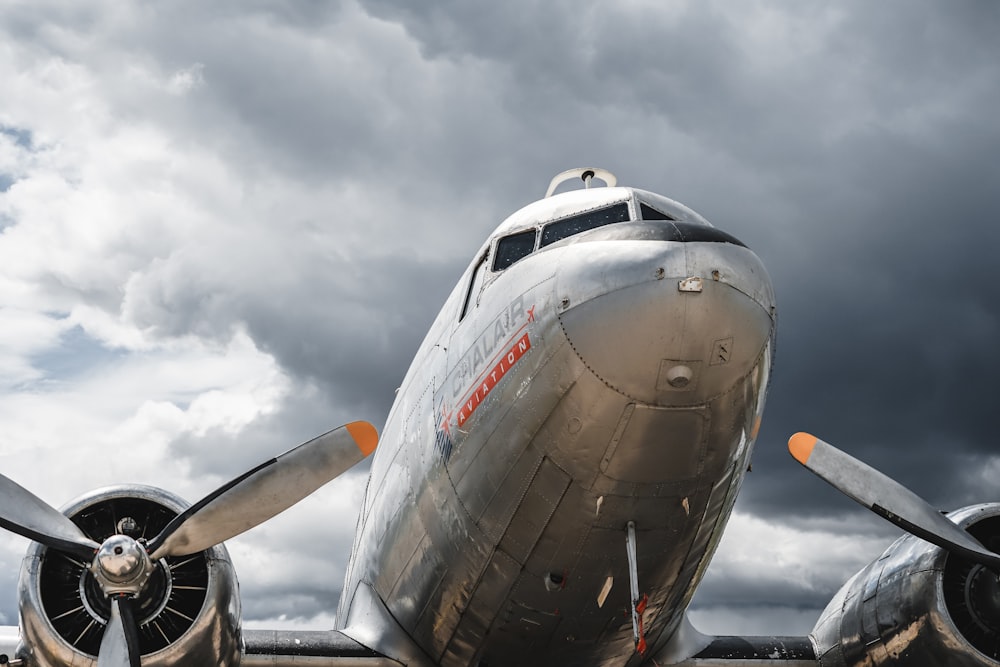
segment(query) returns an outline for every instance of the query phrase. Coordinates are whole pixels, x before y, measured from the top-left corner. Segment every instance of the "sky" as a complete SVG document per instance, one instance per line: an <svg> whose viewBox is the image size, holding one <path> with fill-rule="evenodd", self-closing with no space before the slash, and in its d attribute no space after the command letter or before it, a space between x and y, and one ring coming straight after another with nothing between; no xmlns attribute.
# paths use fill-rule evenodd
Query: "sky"
<svg viewBox="0 0 1000 667"><path fill-rule="evenodd" d="M542 196L551 176L570 167L595 166L613 171L620 182L681 200L755 250L769 269L779 304L778 344L772 385L752 467L722 546L694 603L695 625L714 633L805 634L837 588L899 535L803 470L785 451L788 435L807 429L885 471L943 509L999 499L994 403L1000 367L1000 284L995 277L1000 217L1000 3L966 0L802 1L636 0L599 4L558 0L487 3L384 0L167 2L0 0L0 471L57 507L96 487L120 483L155 484L193 501L253 465L348 420L367 419L380 427L410 360L438 309L483 240L510 213ZM241 583L248 627L330 628L366 478L363 465L280 517L228 543ZM16 573L27 540L0 535L0 624L16 624Z"/></svg>

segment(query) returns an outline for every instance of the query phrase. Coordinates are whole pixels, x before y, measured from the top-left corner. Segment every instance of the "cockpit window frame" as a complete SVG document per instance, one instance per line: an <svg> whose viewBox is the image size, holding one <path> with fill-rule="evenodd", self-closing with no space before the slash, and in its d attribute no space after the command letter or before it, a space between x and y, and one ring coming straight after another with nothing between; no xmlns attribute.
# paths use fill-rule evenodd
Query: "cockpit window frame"
<svg viewBox="0 0 1000 667"><path fill-rule="evenodd" d="M477 261L471 273L468 286L459 317L459 323L464 320L470 309L473 293L482 287L485 283L485 270L491 254L489 246L482 254Z"/></svg>
<svg viewBox="0 0 1000 667"><path fill-rule="evenodd" d="M678 219L672 215L665 212L656 207L651 204L641 200L637 200L638 220L658 220L677 221ZM646 215L649 211L649 216Z"/></svg>
<svg viewBox="0 0 1000 667"><path fill-rule="evenodd" d="M538 247L538 227L531 227L500 237L495 244L495 250L493 254L493 261L491 267L493 272L498 273L505 270L522 259L534 253ZM532 244L528 251L518 255L500 267L500 263L506 259L504 253L504 247L505 242L513 242L520 237L526 239L529 234L531 235ZM514 246L517 253L521 253L525 246Z"/></svg>
<svg viewBox="0 0 1000 667"><path fill-rule="evenodd" d="M597 207L582 211L577 211L561 217L538 223L532 226L514 231L497 238L491 244L493 260L490 266L491 273L498 274L542 248L587 231L611 224L617 224L639 220L638 207L634 199L630 198L617 201L603 203ZM603 221L543 243L545 230L555 225L565 224L569 221L595 215L603 211L609 211L617 209L627 217L623 219ZM504 266L500 266L502 255L501 245L513 238L530 234L534 235L531 251L517 257ZM469 295L467 295L460 321L468 310ZM477 263L477 270L481 264Z"/></svg>
<svg viewBox="0 0 1000 667"><path fill-rule="evenodd" d="M575 235L610 224L615 224L634 221L636 219L628 200L623 200L586 211L578 212L556 220L549 221L542 225L538 241L538 250ZM547 240L545 235L549 230L564 226L575 221L580 222L585 226L574 231L556 236ZM588 218L597 219L598 214L616 212L618 216L612 215L610 219L593 223ZM621 213L625 215L624 219L616 219Z"/></svg>

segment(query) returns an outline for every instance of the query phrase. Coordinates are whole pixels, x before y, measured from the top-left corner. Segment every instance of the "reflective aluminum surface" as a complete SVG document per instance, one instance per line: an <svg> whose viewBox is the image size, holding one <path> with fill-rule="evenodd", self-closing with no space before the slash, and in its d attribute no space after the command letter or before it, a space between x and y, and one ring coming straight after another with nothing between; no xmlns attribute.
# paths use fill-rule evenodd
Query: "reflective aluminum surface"
<svg viewBox="0 0 1000 667"><path fill-rule="evenodd" d="M899 666L947 665L958 667L986 667L1000 664L975 648L956 624L946 599L948 562L950 557L944 550L911 535L906 535L895 542L876 560L848 581L829 604L817 623L812 635L822 667ZM948 515L963 528L1000 517L1000 503L968 507Z"/></svg>
<svg viewBox="0 0 1000 667"><path fill-rule="evenodd" d="M648 600L643 624L650 646L665 642L678 625L720 537L744 473L759 426L769 374L774 333L773 294L764 267L749 249L730 243L689 243L629 237L628 223L621 223L613 240L588 241L586 232L533 253L506 271L491 274L468 295L475 260L436 320L402 385L376 454L338 620L348 635L358 637L366 630L352 608L356 590L372 590L432 664L620 664L634 652L625 533L629 520L636 524L638 589ZM531 217L521 211L501 226L499 234L525 227ZM620 199L636 195L626 188L612 188L600 196ZM699 290L680 289L692 276L701 279ZM540 205L554 210L564 205L557 196ZM471 306L460 322L460 313L467 296ZM371 646L390 656L390 647Z"/></svg>
<svg viewBox="0 0 1000 667"><path fill-rule="evenodd" d="M233 666L238 665L240 652L240 607L237 581L224 546L220 545L204 552L208 568L208 582L205 600L194 622L176 643L142 658L143 667L165 667L179 664ZM91 655L80 653L54 630L44 607L40 584L40 577L44 561L52 552L33 542L23 562L18 588L19 592L22 636L17 656L25 658L32 667L64 667L68 665L83 667L96 667L96 659ZM187 507L187 503L166 491L144 486L131 485L95 490L61 509L67 516L75 516L109 499L122 498L137 498L151 501L176 513Z"/></svg>

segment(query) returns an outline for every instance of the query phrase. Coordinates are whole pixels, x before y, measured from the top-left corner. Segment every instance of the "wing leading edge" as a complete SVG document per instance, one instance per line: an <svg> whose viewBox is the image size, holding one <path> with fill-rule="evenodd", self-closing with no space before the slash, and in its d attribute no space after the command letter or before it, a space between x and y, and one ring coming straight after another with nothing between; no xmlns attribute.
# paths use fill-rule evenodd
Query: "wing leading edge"
<svg viewBox="0 0 1000 667"><path fill-rule="evenodd" d="M804 667L816 665L815 651L810 640L806 637L750 636L721 636L713 638L710 644L697 654L688 660L677 664L695 667L753 665L780 665L787 667L791 665Z"/></svg>
<svg viewBox="0 0 1000 667"><path fill-rule="evenodd" d="M240 663L241 667L298 667L309 664L343 667L401 667L401 663L364 646L338 631L289 631L243 630L244 652Z"/></svg>
<svg viewBox="0 0 1000 667"><path fill-rule="evenodd" d="M647 664L663 667L743 667L815 667L817 663L814 645L809 637L797 636L709 636L699 632L685 615L681 625L663 648L659 650Z"/></svg>

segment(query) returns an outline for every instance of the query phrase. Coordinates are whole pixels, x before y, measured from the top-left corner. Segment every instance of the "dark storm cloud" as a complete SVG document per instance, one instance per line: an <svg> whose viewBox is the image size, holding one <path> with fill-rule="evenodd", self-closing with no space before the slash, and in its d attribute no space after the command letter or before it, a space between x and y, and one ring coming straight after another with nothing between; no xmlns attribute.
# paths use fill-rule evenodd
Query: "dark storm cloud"
<svg viewBox="0 0 1000 667"><path fill-rule="evenodd" d="M128 35L115 35L122 51L136 54L145 66L167 72L199 63L206 85L199 91L198 105L165 104L157 113L178 124L179 136L209 144L239 160L252 172L260 171L247 158L312 185L345 187L358 182L384 182L405 195L418 211L432 198L453 200L456 187L464 190L472 165L486 157L490 183L500 182L499 164L511 165L502 150L516 138L516 118L504 113L498 89L503 76L488 65L435 63L422 60L413 41L397 26L371 19L353 3L304 17L265 7L249 9L241 4L217 6L207 15L181 3L163 11L162 24L139 23ZM125 87L114 93L127 101L134 93Z"/></svg>
<svg viewBox="0 0 1000 667"><path fill-rule="evenodd" d="M683 199L754 246L770 267L779 297L781 328L775 382L745 506L763 512L783 511L792 496L803 511L840 512L832 493L812 492L815 481L787 459L783 442L795 429L811 429L880 465L889 464L906 483L936 491L939 502L966 502L962 469L993 450L990 391L1000 358L992 351L1000 313L990 261L997 242L999 128L990 110L1000 108L1000 82L995 65L998 8L985 3L961 3L945 13L928 3L891 5L800 3L767 22L767 14L706 4L655 13L632 5L586 8L574 3L548 3L483 11L460 3L424 7L372 0L364 5L377 15L402 25L431 62L474 63L498 75L494 83L505 104L493 115L525 131L524 140L503 153L529 157L531 150L545 150L541 163L559 169L584 132L590 154L617 166L622 179ZM680 180L680 193L655 184ZM669 139L679 139L683 153L670 152ZM489 138L472 139L490 155ZM634 132L622 119L643 124ZM468 145L459 132L453 144ZM710 170L720 162L729 172Z"/></svg>
<svg viewBox="0 0 1000 667"><path fill-rule="evenodd" d="M227 340L235 323L243 322L259 348L274 355L288 373L321 387L336 414L327 415L329 428L353 419L365 419L382 424L411 358L464 266L452 260L442 265L401 257L371 265L361 275L352 262L320 257L301 263L291 282L276 289L264 280L249 294L245 285L219 284L184 261L149 275L133 285L143 296L143 301L132 305L133 317L141 326L154 328L160 336L178 336L193 331L203 336ZM291 307L283 294L295 293L304 299Z"/></svg>
<svg viewBox="0 0 1000 667"><path fill-rule="evenodd" d="M760 248L775 281L780 303L779 351L770 406L757 457L758 466L790 467L774 462L788 433L801 429L812 430L888 471L946 508L978 498L996 499L996 489L968 487L969 472L978 468L983 458L996 454L993 387L1000 365L995 343L1000 325L1000 295L991 271L1000 236L995 222L1000 215L1000 174L995 156L1000 145L1000 128L982 110L997 105L1000 80L977 62L956 62L951 82L944 76L932 88L936 97L956 100L942 119L925 119L917 130L893 126L856 128L850 137L829 148L813 185L803 184L791 191L809 234L796 235L794 220L770 248ZM748 484L747 502L758 509L784 505L788 486ZM970 77L980 87L971 97L966 89ZM958 42L976 35L956 32L950 36ZM795 496L809 502L805 486ZM893 108L890 115L904 116L905 109Z"/></svg>
<svg viewBox="0 0 1000 667"><path fill-rule="evenodd" d="M339 602L341 587L339 582L343 577L343 570L339 570L337 583L333 590L325 590L316 586L313 581L304 581L296 586L281 584L254 591L253 603L248 605L244 617L245 621L252 623L256 621L279 618L306 621L321 614L327 614L336 609Z"/></svg>
<svg viewBox="0 0 1000 667"><path fill-rule="evenodd" d="M295 171L305 166L329 178L382 170L410 195L416 211L442 195L459 199L487 183L505 186L486 196L494 221L541 189L541 178L584 156L617 168L623 181L663 191L692 205L754 246L770 267L778 291L781 325L775 380L759 448L742 506L759 512L785 512L791 497L801 512L839 513L845 505L787 458L783 441L797 429L811 429L894 473L916 488L932 489L941 503L968 501L962 470L992 449L990 384L1000 362L993 351L999 303L990 273L992 250L997 247L998 129L989 110L1000 108L1000 86L993 58L998 12L990 5L964 3L944 13L925 3L900 7L801 3L772 25L751 11L700 5L656 13L630 6L590 8L556 3L486 11L459 3L417 8L407 3L369 2L364 7L405 29L425 58L413 60L413 46L389 32L374 32L383 47L354 62L350 45L338 50L348 60L325 62L291 38L274 37L285 48L248 50L249 62L222 57L243 29L275 36L275 25L255 14L214 38L193 39L187 58L205 63L219 105L238 109L248 132L283 150ZM258 341L295 374L318 379L339 403L355 401L381 413L428 321L474 245L434 276L432 289L411 288L428 267L373 269L361 294L329 294L329 275L311 282L314 302L282 315L278 304L251 302L240 313ZM375 338L351 314L377 302L385 316ZM323 16L329 31L358 20L349 12ZM335 300L346 324L321 304ZM420 164L445 182L429 181Z"/></svg>
<svg viewBox="0 0 1000 667"><path fill-rule="evenodd" d="M4 9L0 29L11 40L30 40L30 50L83 64L109 101L111 123L156 122L181 153L209 150L239 182L246 217L272 183L299 185L299 199L324 202L322 214L277 208L271 222L292 238L316 227L317 247L275 261L265 252L234 258L238 244L208 239L200 256L159 250L147 267L130 259L128 291L116 284L89 299L163 339L192 335L225 341L240 326L302 387L317 391L236 435L221 429L175 437L169 451L198 469L227 478L232 471L352 418L381 423L411 357L433 316L486 234L509 212L541 195L551 174L590 163L616 172L620 183L654 190L686 203L755 248L773 277L780 313L778 351L768 411L738 509L803 531L834 517L848 517L827 531L846 540L892 535L790 459L783 444L793 431L808 429L878 466L943 507L997 498L996 484L981 472L997 459L994 386L999 372L1000 295L993 269L1000 240L1000 47L1000 4L982 2L700 3L415 3L369 0L359 3L182 3L121 12L48 3ZM708 606L778 604L818 609L857 563L843 560L793 581L722 567L698 600ZM329 610L336 591L312 592L278 583L256 594L255 618ZM134 68L186 92L177 96L134 77ZM46 139L19 128L1 131L20 145Z"/></svg>
<svg viewBox="0 0 1000 667"><path fill-rule="evenodd" d="M405 26L429 58L479 58L494 64L518 85L503 96L531 111L521 122L547 131L534 142L553 155L574 155L569 139L603 121L602 132L587 132L590 154L617 166L623 161L613 142L630 147L620 180L659 190L692 205L752 245L769 265L779 298L779 348L771 397L754 463L739 507L806 527L816 515L853 517L854 525L874 535L896 535L894 528L874 524L847 500L795 464L786 453L784 442L796 430L810 429L880 467L943 507L996 498L996 491L971 474L996 454L993 387L1000 365L995 342L1000 324L1000 294L992 276L1000 215L1000 128L991 109L1000 108L1000 79L995 42L1000 13L994 4L962 3L945 13L927 2L909 6L799 3L779 16L786 26L740 25L749 15L702 6L657 14L616 6L593 9L546 4L515 12L475 12L460 3L419 10L408 4L372 1L368 8ZM738 572L708 582L701 604L777 601L802 608L820 608L851 570L840 567L823 585L753 586ZM642 123L638 133L617 120Z"/></svg>
<svg viewBox="0 0 1000 667"><path fill-rule="evenodd" d="M793 579L784 571L776 571L767 576L747 577L745 573L734 572L715 577L698 590L698 601L700 605L708 606L725 605L731 607L750 607L760 604L766 600L779 600L783 606L795 608L815 609L817 600L828 601L844 582L836 572L822 581L813 578L798 580Z"/></svg>
<svg viewBox="0 0 1000 667"><path fill-rule="evenodd" d="M387 414L408 365L433 320L436 311L443 303L464 266L449 262L441 266L399 258L362 283L358 292L320 301L310 311L284 317L270 309L250 313L246 318L258 341L296 375L320 382L341 409L355 409L377 423ZM384 305L375 319L357 321L351 307L352 302L361 310L375 303ZM316 331L317 337L303 337L301 331ZM336 341L335 345L323 345L323 339Z"/></svg>

